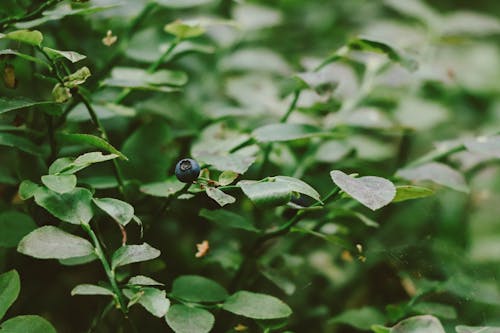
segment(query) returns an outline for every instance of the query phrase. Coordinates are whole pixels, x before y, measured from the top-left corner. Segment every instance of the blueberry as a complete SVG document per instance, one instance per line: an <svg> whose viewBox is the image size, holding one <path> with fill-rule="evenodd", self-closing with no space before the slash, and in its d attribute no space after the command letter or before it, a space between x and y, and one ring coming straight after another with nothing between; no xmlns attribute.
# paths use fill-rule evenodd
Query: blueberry
<svg viewBox="0 0 500 333"><path fill-rule="evenodd" d="M200 166L195 160L191 159L181 159L177 164L175 170L175 174L178 180L185 183L190 183L196 180L200 173Z"/></svg>

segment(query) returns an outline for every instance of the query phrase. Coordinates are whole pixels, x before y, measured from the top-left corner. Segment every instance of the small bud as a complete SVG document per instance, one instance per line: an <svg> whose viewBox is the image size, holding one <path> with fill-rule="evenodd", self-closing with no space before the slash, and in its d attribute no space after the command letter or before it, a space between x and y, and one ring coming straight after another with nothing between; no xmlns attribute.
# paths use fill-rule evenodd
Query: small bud
<svg viewBox="0 0 500 333"><path fill-rule="evenodd" d="M205 256L208 252L210 247L209 246L209 242L206 240L205 240L200 243L196 244L197 249L197 253L195 255L196 258L201 258Z"/></svg>
<svg viewBox="0 0 500 333"><path fill-rule="evenodd" d="M102 40L103 44L109 47L110 46L114 44L117 40L117 36L113 36L111 30L108 30L106 35Z"/></svg>

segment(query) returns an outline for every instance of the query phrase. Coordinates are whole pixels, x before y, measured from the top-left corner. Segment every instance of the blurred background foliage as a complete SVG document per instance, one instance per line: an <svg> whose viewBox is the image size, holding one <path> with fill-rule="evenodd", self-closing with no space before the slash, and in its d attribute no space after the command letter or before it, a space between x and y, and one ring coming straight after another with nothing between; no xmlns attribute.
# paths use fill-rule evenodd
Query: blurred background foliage
<svg viewBox="0 0 500 333"><path fill-rule="evenodd" d="M246 154L258 157L243 178L248 179L277 174L300 177L324 194L331 190L330 169L391 178L399 168L438 147L450 147L456 140L497 133L500 126L500 2L490 0L462 1L356 0L272 1L158 0L155 6L139 0L94 0L77 2L63 1L33 21L15 23L15 28L36 28L44 34L44 45L62 50L73 50L88 57L77 64L69 64L71 72L85 64L93 73L83 88L92 91L92 100L113 144L131 159L122 164L134 208L145 224L145 239L163 252L159 260L132 266L133 272L147 274L168 285L180 274L201 274L228 286L240 262L249 237L244 231L226 228L199 216L200 210L217 208L208 198L197 196L189 200L175 200L165 216L156 214L164 199L147 195L138 189L144 184L163 181L172 174L178 158L197 155L195 148L235 143L260 126L278 122L290 103L291 75L309 71L353 38L363 35L393 46L418 63L418 69L413 72L394 62L386 63L384 55L354 51L349 58L325 66L317 78L324 90L304 89L288 122L308 124L335 132L336 137L275 143L263 172L259 166L263 156L257 145L248 146ZM277 295L295 310L286 329L296 332L364 332L373 324L392 324L412 314L434 314L451 333L456 324L500 326L500 178L497 157L462 150L445 160L465 175L469 190L460 191L438 186L435 195L423 199L393 204L375 213L346 199L335 202L328 211L300 222L303 227L321 220L322 232L362 245L357 254L316 238L294 232L278 240L258 261L259 270L246 281L246 288ZM22 294L11 313L38 313L51 321L59 332L85 332L97 310L106 304L98 298L69 297L72 286L101 277L100 267L93 265L66 267L50 261L35 261L8 249L0 248L0 271L17 268L22 278ZM211 18L205 35L182 42L164 68L186 72L190 79L180 92L166 93L135 90L113 108L106 103L118 97L122 89L106 86L105 78L134 79L112 71L118 66L148 68L175 39L162 28L176 19L194 19ZM6 147L0 147L0 210L25 209L15 196L19 180L44 175L44 162ZM0 84L1 97L28 96L35 100L50 100L53 86L40 75L45 70L22 59L2 57L0 63L4 75L6 66L13 66L17 83L15 89ZM287 209L256 209L242 195L235 193L239 202L228 209L251 218L258 227L268 227L285 221ZM116 185L110 166L96 166L82 172L79 181L112 196ZM80 103L68 116L67 131L93 132L88 115ZM0 18L14 16L41 5L43 1L2 0ZM130 314L144 332L167 331L165 323L138 309ZM16 117L9 113L0 118L3 123L29 123L32 129L43 131L44 123L37 123L28 112ZM100 232L110 247L118 245L120 235L113 225L102 224ZM210 241L211 253L201 260L194 257L196 244L205 239ZM230 316L213 330L222 333L226 323L247 325L252 332L257 330L253 323ZM47 223L52 217L31 204L28 208L38 225ZM74 156L85 148L63 144L59 156ZM98 332L112 332L118 312L104 322ZM109 29L118 41L109 47L101 42ZM139 26L130 26L146 6L152 6ZM38 149L49 151L45 138L37 137ZM341 112L348 101L353 101L347 116ZM28 46L14 45L26 54L33 52ZM372 72L366 69L383 63L383 70ZM364 218L377 222L378 228L367 226ZM130 230L129 237L138 239L138 230ZM221 19L233 20L232 24L219 24ZM361 221L352 211L364 214Z"/></svg>

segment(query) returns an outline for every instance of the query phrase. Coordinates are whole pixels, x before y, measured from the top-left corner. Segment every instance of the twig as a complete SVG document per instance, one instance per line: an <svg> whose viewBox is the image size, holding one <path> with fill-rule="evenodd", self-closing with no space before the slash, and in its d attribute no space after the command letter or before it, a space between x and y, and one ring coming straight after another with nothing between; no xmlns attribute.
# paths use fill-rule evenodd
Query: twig
<svg viewBox="0 0 500 333"><path fill-rule="evenodd" d="M115 273L113 269L111 269L110 265L106 257L99 241L96 235L88 223L82 223L81 226L87 233L91 239L94 245L95 251L97 256L101 262L107 276L109 282L117 299L120 309L126 317L128 311L123 294L119 288L115 277Z"/></svg>
<svg viewBox="0 0 500 333"><path fill-rule="evenodd" d="M0 20L0 27L1 31L3 31L10 25L15 23L29 21L37 18L42 15L43 12L47 9L62 1L63 0L51 0L44 2L37 8L31 12L30 13L26 13L22 16L6 18L2 20Z"/></svg>

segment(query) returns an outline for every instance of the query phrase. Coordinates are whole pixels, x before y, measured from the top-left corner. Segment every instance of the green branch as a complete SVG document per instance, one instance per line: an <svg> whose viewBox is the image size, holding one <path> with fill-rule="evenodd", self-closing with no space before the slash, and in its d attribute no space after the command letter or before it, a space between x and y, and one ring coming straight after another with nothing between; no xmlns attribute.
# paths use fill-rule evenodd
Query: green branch
<svg viewBox="0 0 500 333"><path fill-rule="evenodd" d="M42 15L43 12L53 6L62 1L63 0L51 0L44 2L37 8L31 12L25 14L21 16L14 17L10 17L0 20L0 28L2 32L10 25L15 23L29 21L37 18Z"/></svg>
<svg viewBox="0 0 500 333"><path fill-rule="evenodd" d="M95 251L97 256L101 262L106 274L110 284L117 299L120 309L125 316L128 311L125 301L125 299L116 281L115 272L111 268L109 263L105 255L101 245L95 233L92 229L88 223L82 223L81 226L87 233L91 239L94 245Z"/></svg>

